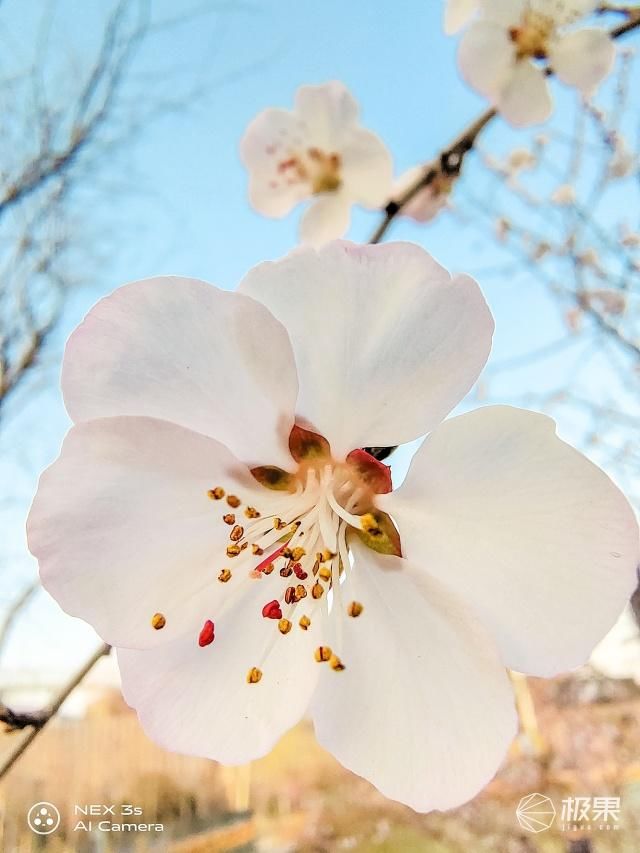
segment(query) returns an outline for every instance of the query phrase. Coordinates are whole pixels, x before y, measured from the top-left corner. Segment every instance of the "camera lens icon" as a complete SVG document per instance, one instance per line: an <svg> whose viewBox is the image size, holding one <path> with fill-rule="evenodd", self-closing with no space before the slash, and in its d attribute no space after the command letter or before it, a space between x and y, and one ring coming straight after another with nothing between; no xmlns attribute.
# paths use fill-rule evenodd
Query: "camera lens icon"
<svg viewBox="0 0 640 853"><path fill-rule="evenodd" d="M40 802L33 805L29 810L27 817L27 822L30 829L35 833L41 835L47 835L53 833L60 826L61 817L60 813L54 805L48 802Z"/></svg>

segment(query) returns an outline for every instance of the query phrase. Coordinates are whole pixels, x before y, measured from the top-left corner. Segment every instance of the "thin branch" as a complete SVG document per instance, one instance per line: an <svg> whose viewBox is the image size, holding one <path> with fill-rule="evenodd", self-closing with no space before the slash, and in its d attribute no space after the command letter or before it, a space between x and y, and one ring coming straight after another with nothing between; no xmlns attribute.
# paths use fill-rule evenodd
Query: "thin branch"
<svg viewBox="0 0 640 853"><path fill-rule="evenodd" d="M495 108L489 108L467 127L450 145L443 149L439 156L425 166L420 176L400 197L389 202L383 212L383 218L368 241L373 244L380 242L392 223L410 201L422 190L428 187L440 176L457 177L460 172L465 156L474 146L481 131L500 114ZM625 10L629 20L609 31L611 38L617 39L640 27L640 8ZM546 69L547 76L553 76L552 69Z"/></svg>
<svg viewBox="0 0 640 853"><path fill-rule="evenodd" d="M36 738L49 721L54 717L68 697L83 680L102 657L108 656L111 650L111 646L105 643L100 646L87 661L59 692L49 706L41 711L28 714L22 714L14 712L5 706L0 704L0 721L5 723L10 731L31 727L29 734L17 744L0 765L0 779L2 779L20 757Z"/></svg>

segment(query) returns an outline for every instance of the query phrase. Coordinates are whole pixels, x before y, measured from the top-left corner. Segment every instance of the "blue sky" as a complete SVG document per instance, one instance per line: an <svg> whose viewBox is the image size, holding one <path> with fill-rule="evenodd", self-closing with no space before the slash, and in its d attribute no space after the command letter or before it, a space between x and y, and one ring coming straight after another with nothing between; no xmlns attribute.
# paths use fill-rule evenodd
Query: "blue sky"
<svg viewBox="0 0 640 853"><path fill-rule="evenodd" d="M374 4L360 0L326 0L322 4L301 0L265 0L252 3L203 4L216 12L155 35L141 55L136 75L166 76L167 95L181 90L184 80L200 80L207 93L193 105L171 113L147 126L133 143L105 164L102 180L113 180L114 191L103 193L100 212L86 211L108 230L108 249L98 272L79 273L85 284L72 298L57 341L58 355L63 339L98 296L132 279L166 273L201 277L231 289L254 263L283 255L295 245L298 213L284 220L266 220L248 208L245 175L238 158L238 142L249 120L265 106L290 106L297 85L342 79L361 103L363 123L381 135L393 153L397 173L432 156L481 110L484 103L460 80L455 63L456 40L444 37L441 30L442 4L437 0L409 0ZM419 228L405 221L394 228L391 237L418 241L451 269L475 272L497 318L494 360L510 358L558 338L563 333L557 310L542 288L518 286L519 280L483 274L498 262L497 250L471 229L463 229L457 219L445 214L433 227ZM7 584L2 585L3 601L35 570L25 550L22 526L39 468L55 457L67 423L56 386L57 369L53 352L48 384L6 432L2 449L9 464L26 454L29 463L12 479L17 501L4 516L9 532L4 547ZM7 667L66 669L81 659L96 640L90 629L63 615L44 593L39 593L7 651ZM52 24L50 50L61 52L57 67L82 61L95 45L108 4L61 1ZM39 0L6 0L0 11L0 52L27 61L35 49L34 27L43 5ZM358 211L349 237L365 241L378 220L377 215ZM518 138L498 124L489 132L487 143L501 149ZM542 365L508 381L543 385L550 380ZM153 4L156 20L175 15L175 4L161 0ZM569 96L560 94L561 110Z"/></svg>

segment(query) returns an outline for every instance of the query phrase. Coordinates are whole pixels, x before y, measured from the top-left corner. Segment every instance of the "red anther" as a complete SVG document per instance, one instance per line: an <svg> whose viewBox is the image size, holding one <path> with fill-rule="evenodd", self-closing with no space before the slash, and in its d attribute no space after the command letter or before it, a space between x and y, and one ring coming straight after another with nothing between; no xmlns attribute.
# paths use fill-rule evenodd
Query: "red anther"
<svg viewBox="0 0 640 853"><path fill-rule="evenodd" d="M214 640L215 635L214 632L214 623L210 620L206 620L203 627L200 632L199 637L199 646L204 647L211 644Z"/></svg>
<svg viewBox="0 0 640 853"><path fill-rule="evenodd" d="M308 577L308 573L305 571L300 563L294 563L292 566L293 571L298 579L303 580Z"/></svg>
<svg viewBox="0 0 640 853"><path fill-rule="evenodd" d="M278 620L282 618L282 613L280 605L277 600L274 600L264 605L262 612L263 617L271 619L278 619Z"/></svg>
<svg viewBox="0 0 640 853"><path fill-rule="evenodd" d="M266 557L255 567L254 572L260 572L267 566L279 557L282 553L288 546L288 543L285 543L280 547L273 553Z"/></svg>

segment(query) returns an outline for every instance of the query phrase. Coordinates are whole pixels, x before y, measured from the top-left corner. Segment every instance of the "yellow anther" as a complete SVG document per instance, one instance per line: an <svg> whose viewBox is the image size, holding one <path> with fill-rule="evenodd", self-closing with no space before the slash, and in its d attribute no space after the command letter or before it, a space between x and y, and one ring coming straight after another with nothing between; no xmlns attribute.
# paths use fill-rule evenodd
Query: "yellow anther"
<svg viewBox="0 0 640 853"><path fill-rule="evenodd" d="M327 549L326 549L322 552L321 559L322 562L326 562L332 559L337 555L331 551Z"/></svg>
<svg viewBox="0 0 640 853"><path fill-rule="evenodd" d="M304 548L300 547L295 547L292 552L292 559L297 562L301 560L306 554Z"/></svg>
<svg viewBox="0 0 640 853"><path fill-rule="evenodd" d="M376 519L372 513L367 513L362 515L360 521L362 529L371 536L381 535L382 531Z"/></svg>
<svg viewBox="0 0 640 853"><path fill-rule="evenodd" d="M278 626L279 630L283 635L288 633L291 629L292 625L290 621L285 618L279 619Z"/></svg>
<svg viewBox="0 0 640 853"><path fill-rule="evenodd" d="M161 613L157 612L152 616L151 623L152 626L155 630L159 630L165 627L166 623L166 617Z"/></svg>
<svg viewBox="0 0 640 853"><path fill-rule="evenodd" d="M231 571L227 567L226 569L221 570L218 576L218 580L223 583L227 582L231 579L232 575Z"/></svg>
<svg viewBox="0 0 640 853"><path fill-rule="evenodd" d="M264 553L264 549L263 549L256 544L252 544L252 553L255 555L259 556L263 554Z"/></svg>
<svg viewBox="0 0 640 853"><path fill-rule="evenodd" d="M317 581L313 586L311 591L313 599L318 599L322 597L324 590L323 586Z"/></svg>
<svg viewBox="0 0 640 853"><path fill-rule="evenodd" d="M311 621L309 617L305 615L304 615L300 618L299 623L299 625L301 629L306 631L310 626L311 625Z"/></svg>
<svg viewBox="0 0 640 853"><path fill-rule="evenodd" d="M235 514L230 513L223 516L223 520L226 524L231 526L231 525L235 524Z"/></svg>
<svg viewBox="0 0 640 853"><path fill-rule="evenodd" d="M352 601L348 606L347 611L349 616L356 618L362 613L363 609L363 605L356 601Z"/></svg>
<svg viewBox="0 0 640 853"><path fill-rule="evenodd" d="M230 534L230 540L237 542L243 538L244 532L244 528L239 525L235 525Z"/></svg>
<svg viewBox="0 0 640 853"><path fill-rule="evenodd" d="M247 506L244 511L244 515L249 519L255 519L260 517L260 512L253 507Z"/></svg>
<svg viewBox="0 0 640 853"><path fill-rule="evenodd" d="M275 530L279 530L283 529L286 525L287 524L280 519L281 518L275 517L274 516L273 523L273 529Z"/></svg>
<svg viewBox="0 0 640 853"><path fill-rule="evenodd" d="M341 661L339 657L332 653L329 660L329 664L334 671L343 671L345 668L344 664Z"/></svg>
<svg viewBox="0 0 640 853"><path fill-rule="evenodd" d="M227 499L227 504L233 508L237 508L241 505L241 501L237 496L233 495L228 495L226 501Z"/></svg>
<svg viewBox="0 0 640 853"><path fill-rule="evenodd" d="M238 556L241 552L242 549L240 545L235 544L227 547L226 553L229 558L233 558Z"/></svg>
<svg viewBox="0 0 640 853"><path fill-rule="evenodd" d="M218 500L222 499L225 495L224 489L218 486L212 489L208 490L207 494L210 499L214 500Z"/></svg>
<svg viewBox="0 0 640 853"><path fill-rule="evenodd" d="M274 567L273 563L269 563L262 568L262 573L266 575L270 575L273 571Z"/></svg>
<svg viewBox="0 0 640 853"><path fill-rule="evenodd" d="M295 601L299 601L307 597L307 591L303 584L298 584L295 589Z"/></svg>
<svg viewBox="0 0 640 853"><path fill-rule="evenodd" d="M246 678L248 684L256 684L261 680L262 676L262 671L256 667L252 667L249 671L247 675L247 680Z"/></svg>
<svg viewBox="0 0 640 853"><path fill-rule="evenodd" d="M328 581L331 579L332 575L331 569L327 567L321 567L318 572L318 576L324 581Z"/></svg>
<svg viewBox="0 0 640 853"><path fill-rule="evenodd" d="M287 547L283 549L282 554L283 558L291 560L293 557L293 552L291 548Z"/></svg>
<svg viewBox="0 0 640 853"><path fill-rule="evenodd" d="M330 648L325 646L321 646L315 649L314 655L316 662L326 662L330 660L332 656L332 652Z"/></svg>

